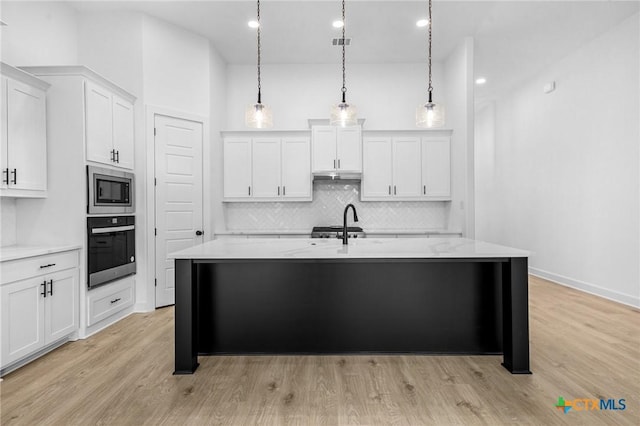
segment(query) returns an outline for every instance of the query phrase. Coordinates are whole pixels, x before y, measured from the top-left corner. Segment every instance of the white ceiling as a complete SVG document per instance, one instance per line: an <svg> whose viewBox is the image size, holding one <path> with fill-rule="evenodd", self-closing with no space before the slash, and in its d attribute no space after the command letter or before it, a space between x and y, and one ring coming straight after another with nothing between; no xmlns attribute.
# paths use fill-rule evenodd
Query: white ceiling
<svg viewBox="0 0 640 426"><path fill-rule="evenodd" d="M475 74L486 76L489 82L476 93L481 97L491 91L506 87L556 61L639 10L640 4L636 1L433 1L433 60L443 61L465 36L472 36L475 40ZM257 2L244 0L226 1L177 1L84 1L71 3L79 10L91 12L125 10L139 11L182 27L208 38L229 64L254 64L256 59L255 31L246 26L248 21L255 18ZM396 0L379 1L347 0L347 37L354 39L347 51L347 63L377 63L426 62L426 28L416 28L415 22L427 15L427 0L402 1ZM331 39L341 34L331 26L332 21L341 17L341 2L337 0L303 1L261 0L262 63L339 63L341 50L331 45Z"/></svg>

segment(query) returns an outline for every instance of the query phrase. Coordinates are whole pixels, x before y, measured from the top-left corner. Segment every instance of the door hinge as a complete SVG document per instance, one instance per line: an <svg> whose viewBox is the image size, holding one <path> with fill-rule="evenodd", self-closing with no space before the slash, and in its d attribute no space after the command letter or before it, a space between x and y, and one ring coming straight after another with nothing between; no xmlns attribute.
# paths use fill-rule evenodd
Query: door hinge
<svg viewBox="0 0 640 426"><path fill-rule="evenodd" d="M153 281L155 281L155 287L157 287L157 278Z"/></svg>

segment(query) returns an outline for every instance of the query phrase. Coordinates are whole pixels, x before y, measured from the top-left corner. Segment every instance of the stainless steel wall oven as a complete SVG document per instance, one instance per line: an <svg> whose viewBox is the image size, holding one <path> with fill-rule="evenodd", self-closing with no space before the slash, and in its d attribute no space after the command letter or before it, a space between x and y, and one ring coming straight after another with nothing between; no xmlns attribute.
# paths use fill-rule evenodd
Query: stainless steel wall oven
<svg viewBox="0 0 640 426"><path fill-rule="evenodd" d="M136 272L135 251L135 216L111 216L109 217L87 217L88 243L88 285L89 289L126 276Z"/></svg>

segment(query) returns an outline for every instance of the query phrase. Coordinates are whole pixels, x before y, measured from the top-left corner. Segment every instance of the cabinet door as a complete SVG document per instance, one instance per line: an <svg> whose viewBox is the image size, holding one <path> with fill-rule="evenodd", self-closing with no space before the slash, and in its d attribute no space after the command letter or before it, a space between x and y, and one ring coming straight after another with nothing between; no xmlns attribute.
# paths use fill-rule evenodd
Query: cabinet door
<svg viewBox="0 0 640 426"><path fill-rule="evenodd" d="M28 190L46 190L47 186L46 120L46 104L45 91L8 78L7 86L7 158L10 175L9 188Z"/></svg>
<svg viewBox="0 0 640 426"><path fill-rule="evenodd" d="M420 138L414 137L394 137L392 141L393 147L393 194L398 197L419 197L421 194L421 143Z"/></svg>
<svg viewBox="0 0 640 426"><path fill-rule="evenodd" d="M224 184L224 198L246 198L252 195L251 186L251 138L230 138L224 140Z"/></svg>
<svg viewBox="0 0 640 426"><path fill-rule="evenodd" d="M113 142L113 117L111 93L105 89L90 82L85 82L85 115L87 160L112 165L114 165Z"/></svg>
<svg viewBox="0 0 640 426"><path fill-rule="evenodd" d="M312 131L312 169L314 172L329 171L335 170L337 166L336 161L336 127L332 126L313 126Z"/></svg>
<svg viewBox="0 0 640 426"><path fill-rule="evenodd" d="M254 138L252 146L252 196L259 198L278 198L281 194L280 169L280 138Z"/></svg>
<svg viewBox="0 0 640 426"><path fill-rule="evenodd" d="M48 293L45 302L45 344L51 343L72 333L78 329L78 289L79 273L77 269L70 269L46 276Z"/></svg>
<svg viewBox="0 0 640 426"><path fill-rule="evenodd" d="M392 149L391 138L387 137L366 137L363 143L363 165L362 188L362 199L369 198L391 197L392 193Z"/></svg>
<svg viewBox="0 0 640 426"><path fill-rule="evenodd" d="M352 126L354 127L337 128L337 168L341 171L358 172L362 172L362 151L361 126Z"/></svg>
<svg viewBox="0 0 640 426"><path fill-rule="evenodd" d="M0 144L0 189L7 188L9 179L7 157L7 78L1 76L0 83Z"/></svg>
<svg viewBox="0 0 640 426"><path fill-rule="evenodd" d="M282 194L284 198L299 198L303 197L310 198L312 185L311 171L310 142L309 138L302 137L300 138L283 138L281 142L282 162Z"/></svg>
<svg viewBox="0 0 640 426"><path fill-rule="evenodd" d="M44 334L44 299L42 295L44 278L34 278L2 286L0 290L0 295L2 343L2 366L6 366L14 361L43 347L45 343Z"/></svg>
<svg viewBox="0 0 640 426"><path fill-rule="evenodd" d="M442 197L446 198L450 197L450 138L422 138L422 192L423 196L432 197Z"/></svg>
<svg viewBox="0 0 640 426"><path fill-rule="evenodd" d="M116 160L113 164L118 167L133 169L134 165L134 108L132 104L116 96L113 96L113 149L116 151L115 156Z"/></svg>

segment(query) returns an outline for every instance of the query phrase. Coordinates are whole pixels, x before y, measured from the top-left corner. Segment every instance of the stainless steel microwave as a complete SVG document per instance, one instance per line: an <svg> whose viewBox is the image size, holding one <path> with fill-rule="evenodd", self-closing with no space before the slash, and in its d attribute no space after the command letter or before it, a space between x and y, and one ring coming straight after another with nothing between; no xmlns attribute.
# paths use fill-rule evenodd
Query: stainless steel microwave
<svg viewBox="0 0 640 426"><path fill-rule="evenodd" d="M135 183L134 174L122 171L102 168L91 166L87 166L87 184L88 188L87 205L87 214L130 214L135 212L134 195L134 189Z"/></svg>

